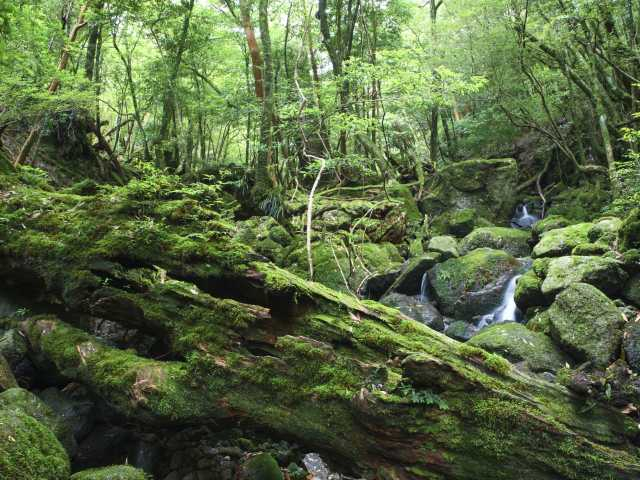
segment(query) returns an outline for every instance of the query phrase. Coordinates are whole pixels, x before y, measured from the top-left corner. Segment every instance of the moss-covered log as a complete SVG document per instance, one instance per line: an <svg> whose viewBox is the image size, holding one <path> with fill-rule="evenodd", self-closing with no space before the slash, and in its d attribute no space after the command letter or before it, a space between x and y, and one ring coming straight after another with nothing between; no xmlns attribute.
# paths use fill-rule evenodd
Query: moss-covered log
<svg viewBox="0 0 640 480"><path fill-rule="evenodd" d="M198 185L185 187L168 177L117 188L109 186L93 197L49 191L12 181L0 206L0 277L15 286L32 287L48 304L56 305L62 319L48 314L21 322L37 365L51 364L66 378L85 384L129 420L151 424L236 423L262 428L320 450L365 476L385 478L476 479L634 479L640 477L636 423L604 405L587 404L561 387L519 373L503 358L452 340L375 302L362 301L301 279L262 260L245 247L230 241L233 225L221 212L223 206L215 189ZM167 349L161 360L103 343L92 334L88 317L98 317L147 332Z"/></svg>

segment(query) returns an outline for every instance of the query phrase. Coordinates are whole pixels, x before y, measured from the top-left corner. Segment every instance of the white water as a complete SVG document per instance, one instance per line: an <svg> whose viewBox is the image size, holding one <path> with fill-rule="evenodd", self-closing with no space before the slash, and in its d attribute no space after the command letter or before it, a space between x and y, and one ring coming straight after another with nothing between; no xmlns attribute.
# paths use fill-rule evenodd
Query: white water
<svg viewBox="0 0 640 480"><path fill-rule="evenodd" d="M488 314L482 316L478 326L480 328L491 324L512 321L517 321L520 312L515 302L515 293L517 282L521 275L516 275L511 278L503 294L501 304Z"/></svg>
<svg viewBox="0 0 640 480"><path fill-rule="evenodd" d="M538 221L539 221L539 217L535 215L528 212L527 204L523 204L517 207L515 215L512 220L512 226L522 228L529 228Z"/></svg>
<svg viewBox="0 0 640 480"><path fill-rule="evenodd" d="M421 303L425 303L429 301L428 294L428 285L429 287L427 271L425 272L422 277L420 290L420 294L419 298Z"/></svg>

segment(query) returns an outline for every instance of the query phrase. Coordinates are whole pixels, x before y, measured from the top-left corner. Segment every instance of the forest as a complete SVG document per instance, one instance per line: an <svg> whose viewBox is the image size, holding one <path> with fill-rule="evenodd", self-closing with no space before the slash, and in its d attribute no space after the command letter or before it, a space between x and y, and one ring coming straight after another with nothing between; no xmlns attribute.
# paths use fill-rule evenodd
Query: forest
<svg viewBox="0 0 640 480"><path fill-rule="evenodd" d="M640 0L0 0L0 480L640 480Z"/></svg>

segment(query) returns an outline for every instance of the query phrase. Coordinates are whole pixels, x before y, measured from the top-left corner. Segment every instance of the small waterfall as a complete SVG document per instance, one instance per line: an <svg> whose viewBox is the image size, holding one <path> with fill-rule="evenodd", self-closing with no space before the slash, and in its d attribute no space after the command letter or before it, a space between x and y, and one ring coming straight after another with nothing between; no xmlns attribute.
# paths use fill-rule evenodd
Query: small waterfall
<svg viewBox="0 0 640 480"><path fill-rule="evenodd" d="M522 204L517 207L514 216L511 221L511 226L515 228L531 228L536 222L540 220L538 216L533 214L529 214L528 208L526 204Z"/></svg>
<svg viewBox="0 0 640 480"><path fill-rule="evenodd" d="M504 292L500 305L491 312L482 316L478 325L478 329L496 323L500 323L510 321L518 321L522 315L515 302L515 293L517 282L522 275L518 274L511 278Z"/></svg>
<svg viewBox="0 0 640 480"><path fill-rule="evenodd" d="M425 272L422 277L419 298L420 302L425 303L429 301L428 294L428 289L429 285L428 276L427 272Z"/></svg>

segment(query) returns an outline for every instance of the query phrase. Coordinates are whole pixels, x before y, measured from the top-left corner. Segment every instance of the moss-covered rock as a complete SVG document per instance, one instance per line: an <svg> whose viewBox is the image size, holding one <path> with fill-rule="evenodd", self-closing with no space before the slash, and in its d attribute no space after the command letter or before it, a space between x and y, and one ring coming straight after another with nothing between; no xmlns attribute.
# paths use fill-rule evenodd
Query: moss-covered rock
<svg viewBox="0 0 640 480"><path fill-rule="evenodd" d="M389 288L387 294L394 292L400 293L406 295L415 295L419 293L423 276L426 272L440 261L440 254L435 252L430 252L415 258L412 258L403 265L402 270L400 274Z"/></svg>
<svg viewBox="0 0 640 480"><path fill-rule="evenodd" d="M610 247L605 243L586 243L577 245L571 252L572 255L577 256L592 256L603 255L611 251Z"/></svg>
<svg viewBox="0 0 640 480"><path fill-rule="evenodd" d="M476 220L478 215L475 209L470 208L454 211L447 217L446 222L445 232L459 237L463 237L472 231L476 225Z"/></svg>
<svg viewBox="0 0 640 480"><path fill-rule="evenodd" d="M14 388L18 386L9 363L4 356L0 352L0 392Z"/></svg>
<svg viewBox="0 0 640 480"><path fill-rule="evenodd" d="M119 466L112 466L92 469L79 472L72 475L70 480L149 480L149 478L143 471L127 465L123 465Z"/></svg>
<svg viewBox="0 0 640 480"><path fill-rule="evenodd" d="M559 294L547 313L550 323L550 332L553 338L557 341L575 358L580 361L591 361L596 367L605 367L615 360L620 351L624 318L613 302L599 290L591 285L583 283L574 283Z"/></svg>
<svg viewBox="0 0 640 480"><path fill-rule="evenodd" d="M470 320L475 316L485 313L498 304L502 293L502 288L508 277L520 267L519 262L511 255L502 251L485 248L479 248L461 257L448 260L433 267L429 272L429 281L436 300L442 312L457 319Z"/></svg>
<svg viewBox="0 0 640 480"><path fill-rule="evenodd" d="M371 243L361 243L348 246L337 239L329 239L312 244L312 251L314 267L314 280L336 290L347 291L347 286L350 291L355 292L361 287L364 279L376 273L384 273L395 270L400 266L402 259L396 246L390 243L377 244ZM308 262L306 248L301 248L294 251L289 258L289 267L298 274L304 277L308 277Z"/></svg>
<svg viewBox="0 0 640 480"><path fill-rule="evenodd" d="M580 282L594 285L607 294L614 294L620 290L627 279L627 275L617 260L603 257L591 256L564 256L566 257L555 258L550 261L545 278L541 286L541 292L547 296L553 296L571 284Z"/></svg>
<svg viewBox="0 0 640 480"><path fill-rule="evenodd" d="M619 230L618 235L619 248L623 251L627 250L640 248L640 208L636 208L626 217Z"/></svg>
<svg viewBox="0 0 640 480"><path fill-rule="evenodd" d="M485 247L505 251L516 257L523 257L530 254L530 248L528 242L530 238L530 232L512 228L496 227L477 228L464 238L460 244L460 250L463 255L477 248L481 248Z"/></svg>
<svg viewBox="0 0 640 480"><path fill-rule="evenodd" d="M493 353L497 353L515 363L523 361L532 372L541 372L545 371L554 372L564 367L568 360L567 356L562 352L558 348L549 337L542 333L535 332L518 323L500 323L484 329L471 339L468 343Z"/></svg>
<svg viewBox="0 0 640 480"><path fill-rule="evenodd" d="M14 367L18 365L18 363L24 359L27 353L27 346L26 341L23 336L20 335L17 329L11 328L0 335L0 355L3 355L11 366Z"/></svg>
<svg viewBox="0 0 640 480"><path fill-rule="evenodd" d="M53 433L44 425L32 417L19 410L9 409L0 409L0 478L10 480L68 480L70 473L70 463L66 452Z"/></svg>
<svg viewBox="0 0 640 480"><path fill-rule="evenodd" d="M425 214L435 217L444 213L475 209L477 215L490 221L506 224L510 217L517 202L515 194L517 182L517 165L515 159L474 159L450 164L439 172L439 182L421 202L421 209Z"/></svg>
<svg viewBox="0 0 640 480"><path fill-rule="evenodd" d="M525 273L518 279L514 295L514 299L518 307L524 312L531 307L547 305L547 299L541 290L542 281L538 276L533 269L531 269Z"/></svg>
<svg viewBox="0 0 640 480"><path fill-rule="evenodd" d="M0 409L11 411L18 410L36 419L52 431L72 457L75 452L76 444L69 426L59 417L55 414L53 410L34 394L22 388L12 388L0 394Z"/></svg>
<svg viewBox="0 0 640 480"><path fill-rule="evenodd" d="M617 238L618 234L623 222L619 217L603 217L595 222L595 223L588 233L588 238L591 243L601 243L609 245L614 243Z"/></svg>
<svg viewBox="0 0 640 480"><path fill-rule="evenodd" d="M251 457L242 464L241 479L244 480L283 480L284 477L275 459L269 453L261 453Z"/></svg>
<svg viewBox="0 0 640 480"><path fill-rule="evenodd" d="M238 241L244 243L253 247L258 253L279 264L284 262L287 249L293 243L293 238L284 227L271 217L255 217L248 220L236 223L236 232L233 238Z"/></svg>
<svg viewBox="0 0 640 480"><path fill-rule="evenodd" d="M632 276L629 280L625 285L622 291L622 297L636 307L640 308L640 274L635 274L637 275Z"/></svg>
<svg viewBox="0 0 640 480"><path fill-rule="evenodd" d="M434 236L429 241L426 250L429 252L434 252L440 254L441 260L445 260L459 256L458 243L456 239L450 236Z"/></svg>
<svg viewBox="0 0 640 480"><path fill-rule="evenodd" d="M533 249L533 258L546 257L556 257L570 254L575 247L581 244L589 243L588 233L593 226L593 223L582 223L562 228L550 230L543 234L540 240Z"/></svg>
<svg viewBox="0 0 640 480"><path fill-rule="evenodd" d="M551 230L563 228L568 227L572 223L564 217L557 215L550 215L540 220L533 225L531 230L533 239L537 241L543 234Z"/></svg>

